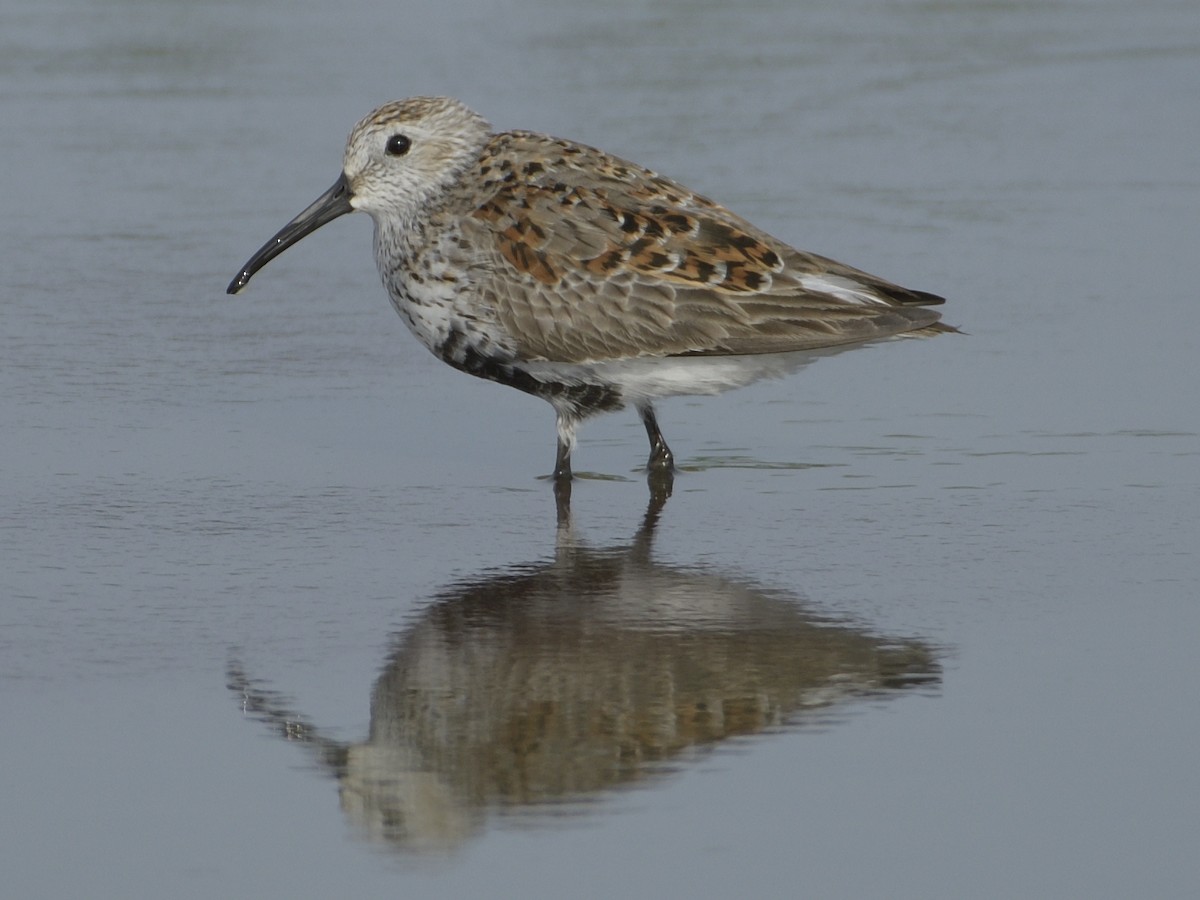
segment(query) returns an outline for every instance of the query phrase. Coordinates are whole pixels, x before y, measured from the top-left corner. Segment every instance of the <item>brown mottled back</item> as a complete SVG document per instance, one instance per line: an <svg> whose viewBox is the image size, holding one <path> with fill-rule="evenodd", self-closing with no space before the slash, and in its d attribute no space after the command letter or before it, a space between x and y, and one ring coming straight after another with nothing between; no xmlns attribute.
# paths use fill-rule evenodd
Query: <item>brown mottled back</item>
<svg viewBox="0 0 1200 900"><path fill-rule="evenodd" d="M912 292L840 263L790 248L714 202L648 170L589 147L526 132L496 134L484 149L477 172L479 194L488 198L473 211L463 228L475 252L490 262L491 279L480 286L507 332L516 336L523 357L564 362L578 362L647 355L742 354L811 349L890 335L933 325L939 316L918 306L942 301L931 295Z"/></svg>

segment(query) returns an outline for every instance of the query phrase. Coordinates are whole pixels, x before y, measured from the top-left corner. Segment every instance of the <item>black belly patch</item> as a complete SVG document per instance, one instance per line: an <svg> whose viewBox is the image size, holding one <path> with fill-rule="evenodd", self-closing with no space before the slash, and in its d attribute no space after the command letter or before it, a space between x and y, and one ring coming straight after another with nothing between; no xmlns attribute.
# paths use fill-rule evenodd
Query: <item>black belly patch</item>
<svg viewBox="0 0 1200 900"><path fill-rule="evenodd" d="M564 399L577 417L581 418L600 413L619 410L625 405L618 386L608 384L586 384L578 385L539 380L502 357L490 356L480 352L472 346L465 332L453 330L436 352L443 361L459 370L477 377L512 387L559 405Z"/></svg>

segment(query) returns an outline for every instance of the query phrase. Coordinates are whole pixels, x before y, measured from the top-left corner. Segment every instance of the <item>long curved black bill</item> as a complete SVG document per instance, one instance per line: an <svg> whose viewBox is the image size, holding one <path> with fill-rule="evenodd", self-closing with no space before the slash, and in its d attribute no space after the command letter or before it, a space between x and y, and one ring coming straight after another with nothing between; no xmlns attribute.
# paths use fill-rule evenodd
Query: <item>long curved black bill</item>
<svg viewBox="0 0 1200 900"><path fill-rule="evenodd" d="M254 254L228 286L227 293L236 294L246 285L256 272L289 247L330 221L353 211L350 201L351 193L348 183L343 173L332 187L286 225Z"/></svg>

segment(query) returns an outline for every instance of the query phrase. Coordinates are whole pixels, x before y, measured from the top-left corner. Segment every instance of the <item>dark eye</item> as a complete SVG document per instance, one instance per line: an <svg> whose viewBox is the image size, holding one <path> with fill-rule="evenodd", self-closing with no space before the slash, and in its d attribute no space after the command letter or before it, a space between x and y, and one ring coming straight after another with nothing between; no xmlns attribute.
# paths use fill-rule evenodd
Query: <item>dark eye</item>
<svg viewBox="0 0 1200 900"><path fill-rule="evenodd" d="M393 134L388 140L385 147L386 153L392 156L401 156L407 153L411 146L411 140L407 135L401 134Z"/></svg>

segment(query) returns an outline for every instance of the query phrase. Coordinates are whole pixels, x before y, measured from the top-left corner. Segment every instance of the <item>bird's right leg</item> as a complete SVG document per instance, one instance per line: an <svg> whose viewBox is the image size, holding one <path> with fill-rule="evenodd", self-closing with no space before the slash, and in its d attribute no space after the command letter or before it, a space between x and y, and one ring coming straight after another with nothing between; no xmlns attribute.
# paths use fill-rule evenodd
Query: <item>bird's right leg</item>
<svg viewBox="0 0 1200 900"><path fill-rule="evenodd" d="M569 481L573 478L570 458L571 452L571 447L560 439L557 446L556 460L552 478L557 481Z"/></svg>
<svg viewBox="0 0 1200 900"><path fill-rule="evenodd" d="M562 410L556 410L557 445L556 460L552 478L557 482L569 482L572 478L571 455L576 443L576 431L578 419L569 413Z"/></svg>

